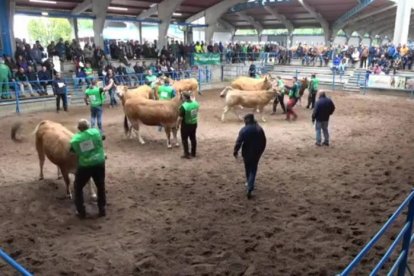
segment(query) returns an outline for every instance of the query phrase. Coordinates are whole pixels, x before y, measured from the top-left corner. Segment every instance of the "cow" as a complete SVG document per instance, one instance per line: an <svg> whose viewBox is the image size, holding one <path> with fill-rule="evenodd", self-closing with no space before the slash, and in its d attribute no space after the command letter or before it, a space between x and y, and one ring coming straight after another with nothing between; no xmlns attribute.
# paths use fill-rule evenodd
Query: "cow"
<svg viewBox="0 0 414 276"><path fill-rule="evenodd" d="M175 97L171 100L158 101L139 97L134 97L126 100L124 107L124 111L125 115L124 120L124 130L127 137L131 137L132 128L134 129L141 144L146 144L140 133L140 124L152 126L163 126L165 130L167 138L167 147L172 149L171 140L171 132L173 133L173 137L176 142L175 146L179 146L177 138L177 121L179 114L179 108L182 102L181 92L179 91ZM129 127L128 121L132 124Z"/></svg>
<svg viewBox="0 0 414 276"><path fill-rule="evenodd" d="M122 85L118 85L117 88L117 94L118 96L121 100L122 105L124 105L126 100L130 98L138 96L141 97L148 99L154 99L155 97L153 93L153 91L151 87L147 85L143 85L133 89L130 89L126 86Z"/></svg>
<svg viewBox="0 0 414 276"><path fill-rule="evenodd" d="M239 77L231 83L230 87L234 89L248 91L253 91L266 90L271 89L272 85L271 76L267 74L264 78L260 79L256 79L248 77ZM226 87L220 94L221 97L224 97L229 87Z"/></svg>
<svg viewBox="0 0 414 276"><path fill-rule="evenodd" d="M70 184L69 173L75 174L77 167L77 158L75 154L70 151L70 140L74 134L62 125L53 121L43 120L35 128L31 135L35 135L35 144L39 160L40 170L39 181L44 179L43 169L46 156L51 162L57 166L58 170L58 179L60 178L59 173L60 171L66 186L66 195L69 199L73 197L70 191ZM11 139L15 142L22 142L24 139L16 137L22 127L22 123L17 123L12 126L11 133ZM96 193L89 182L91 198L96 199Z"/></svg>
<svg viewBox="0 0 414 276"><path fill-rule="evenodd" d="M173 80L172 86L175 90L176 91L191 91L191 92L193 96L199 91L199 87L197 79L193 78L188 78L190 79L185 79L174 81Z"/></svg>
<svg viewBox="0 0 414 276"><path fill-rule="evenodd" d="M275 89L267 90L247 91L229 88L224 89L226 107L225 105L221 119L224 123L226 113L232 110L237 117L241 120L243 119L235 112L235 107L241 106L244 108L252 108L260 113L262 121L266 123L263 113L264 107L275 97L278 90Z"/></svg>

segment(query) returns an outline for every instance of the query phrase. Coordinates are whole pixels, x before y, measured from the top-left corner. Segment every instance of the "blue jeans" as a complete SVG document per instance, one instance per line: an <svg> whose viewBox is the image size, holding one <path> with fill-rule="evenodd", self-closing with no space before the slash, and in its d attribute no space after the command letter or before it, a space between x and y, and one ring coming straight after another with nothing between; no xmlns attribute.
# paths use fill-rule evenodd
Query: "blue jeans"
<svg viewBox="0 0 414 276"><path fill-rule="evenodd" d="M255 180L258 166L259 160L260 159L248 159L244 158L245 171L246 175L247 187L247 192L251 192L254 190L255 186Z"/></svg>
<svg viewBox="0 0 414 276"><path fill-rule="evenodd" d="M329 138L328 125L329 121L319 122L321 121L316 121L315 125L316 133L316 142L319 144L321 144L321 131L323 131L324 139L324 144L329 144Z"/></svg>
<svg viewBox="0 0 414 276"><path fill-rule="evenodd" d="M91 107L91 127L94 128L97 121L97 123L98 127L102 134L102 106L98 106L100 107Z"/></svg>
<svg viewBox="0 0 414 276"><path fill-rule="evenodd" d="M116 105L117 105L117 103L115 95L115 89L113 88L112 87L109 91L110 100L110 104L112 107Z"/></svg>

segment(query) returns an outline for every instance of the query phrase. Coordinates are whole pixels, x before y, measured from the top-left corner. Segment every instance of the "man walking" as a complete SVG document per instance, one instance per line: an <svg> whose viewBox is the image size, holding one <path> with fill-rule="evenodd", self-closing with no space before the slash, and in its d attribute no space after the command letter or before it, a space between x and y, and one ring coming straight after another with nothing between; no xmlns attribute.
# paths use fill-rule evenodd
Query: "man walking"
<svg viewBox="0 0 414 276"><path fill-rule="evenodd" d="M102 119L103 105L105 101L105 96L104 89L97 86L97 81L93 79L91 80L92 84L91 87L87 88L85 92L85 96L84 100L86 105L90 104L91 108L91 127L94 128L96 123L97 123L98 128L104 140L104 138L102 126Z"/></svg>
<svg viewBox="0 0 414 276"><path fill-rule="evenodd" d="M78 123L78 128L79 132L73 136L70 143L71 151L77 155L78 161L78 165L75 177L74 187L75 185L75 203L78 215L81 218L85 218L86 214L83 196L83 188L89 180L92 177L97 188L97 200L99 211L99 216L106 216L105 205L106 205L105 184L105 151L104 153L102 138L99 130L93 128L89 128L89 122L85 119L81 119Z"/></svg>
<svg viewBox="0 0 414 276"><path fill-rule="evenodd" d="M240 131L235 145L233 154L236 159L238 156L238 152L242 147L242 156L244 161L246 178L247 194L247 198L250 199L253 191L255 187L255 180L259 161L266 147L266 138L265 134L263 130L258 124L254 118L254 114L247 114L244 118L245 126Z"/></svg>
<svg viewBox="0 0 414 276"><path fill-rule="evenodd" d="M316 99L317 91L318 93L319 80L317 79L315 74L312 74L311 79L309 83L308 90L309 91L307 109L311 108L312 109L314 108Z"/></svg>
<svg viewBox="0 0 414 276"><path fill-rule="evenodd" d="M297 78L298 77L293 77L293 85L292 87L286 86L287 89L289 89L289 95L288 93L289 99L289 100L287 104L287 115L286 120L290 121L290 116L293 115L293 120L295 120L297 119L297 115L294 111L293 108L296 104L300 96L299 93L299 84Z"/></svg>
<svg viewBox="0 0 414 276"><path fill-rule="evenodd" d="M181 158L189 159L192 157L196 157L196 148L197 144L196 137L196 131L198 122L198 118L199 104L196 100L192 100L190 92L184 92L183 95L184 99L184 103L180 106L180 115L178 119L177 126L179 127L181 123L181 137L184 150L184 154ZM190 139L191 143L191 156L189 150L188 139Z"/></svg>
<svg viewBox="0 0 414 276"><path fill-rule="evenodd" d="M323 145L329 146L329 136L328 127L329 119L335 110L335 106L332 100L326 96L325 92L321 92L312 115L312 122L316 121L315 125L316 135L316 146L321 146L321 130L323 131L324 139Z"/></svg>
<svg viewBox="0 0 414 276"><path fill-rule="evenodd" d="M59 112L60 110L60 102L62 99L63 107L64 111L67 111L67 89L66 84L63 78L61 78L61 74L59 71L56 75L55 79L53 82L53 86L52 84L54 94L56 98L56 111Z"/></svg>
<svg viewBox="0 0 414 276"><path fill-rule="evenodd" d="M276 114L276 111L278 103L280 103L284 115L286 112L286 110L284 102L285 88L284 82L279 75L278 77L277 75L277 80L276 87L274 87L272 88L276 90L278 89L279 91L276 96L273 102L273 110L272 115Z"/></svg>

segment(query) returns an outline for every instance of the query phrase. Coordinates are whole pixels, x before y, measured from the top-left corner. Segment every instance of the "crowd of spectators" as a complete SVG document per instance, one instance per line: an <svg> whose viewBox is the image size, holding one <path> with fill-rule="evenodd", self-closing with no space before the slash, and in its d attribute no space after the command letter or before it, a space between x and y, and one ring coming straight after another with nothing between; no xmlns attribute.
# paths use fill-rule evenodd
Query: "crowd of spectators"
<svg viewBox="0 0 414 276"><path fill-rule="evenodd" d="M121 84L132 85L141 84L150 70L153 75L165 75L173 78L188 77L193 68L193 53L209 53L220 54L222 63L245 63L249 61L260 61L263 65L268 63L279 64L290 64L293 57L301 60L303 66L331 66L332 70L341 74L349 67L369 68L375 74L383 73L387 74L393 70L411 70L414 62L414 50L404 45L395 46L391 44L369 47L361 45L356 47L351 45L326 46L309 46L301 43L297 46L288 48L272 43L259 44L245 43L229 43L225 45L221 43L207 44L200 42L186 44L176 41L171 41L158 52L157 47L157 41L141 44L137 41L106 41L103 49L88 42L80 44L78 40L52 42L45 47L38 41L32 45L23 40L16 39L15 57L5 56L2 64L10 69L10 75L6 69L0 71L0 80L3 80L0 89L1 99L10 98L10 94L4 80L16 83L21 97L47 95L47 86L52 84L56 71L50 57L58 56L61 61L72 62L75 66L75 86L90 84L91 80L97 76L103 78L110 68L114 73L116 81ZM120 61L120 65L116 67L111 63L115 60ZM141 59L153 59L148 64Z"/></svg>

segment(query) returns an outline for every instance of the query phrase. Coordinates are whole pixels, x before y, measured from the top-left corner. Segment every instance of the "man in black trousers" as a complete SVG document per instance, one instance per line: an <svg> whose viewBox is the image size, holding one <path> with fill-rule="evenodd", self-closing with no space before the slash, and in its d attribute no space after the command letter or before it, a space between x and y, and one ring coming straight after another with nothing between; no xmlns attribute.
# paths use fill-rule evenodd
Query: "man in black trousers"
<svg viewBox="0 0 414 276"><path fill-rule="evenodd" d="M67 111L67 87L65 82L63 78L61 78L61 73L57 73L52 85L54 94L56 98L56 111L59 112L60 110L60 102L62 99L63 107L64 111Z"/></svg>
<svg viewBox="0 0 414 276"><path fill-rule="evenodd" d="M242 147L242 156L244 161L246 177L247 195L248 200L252 197L252 193L255 187L255 180L259 161L266 147L266 137L264 132L255 119L253 114L247 114L244 118L245 125L240 131L235 145L233 154L236 159L238 156L238 152Z"/></svg>
<svg viewBox="0 0 414 276"><path fill-rule="evenodd" d="M183 92L182 94L184 101L180 108L180 113L177 124L177 128L181 126L181 137L183 145L184 150L184 154L182 158L188 159L196 157L196 148L197 144L196 137L196 131L198 122L198 118L199 104L196 100L192 100L190 92ZM190 139L191 143L191 156L189 150L188 139Z"/></svg>

